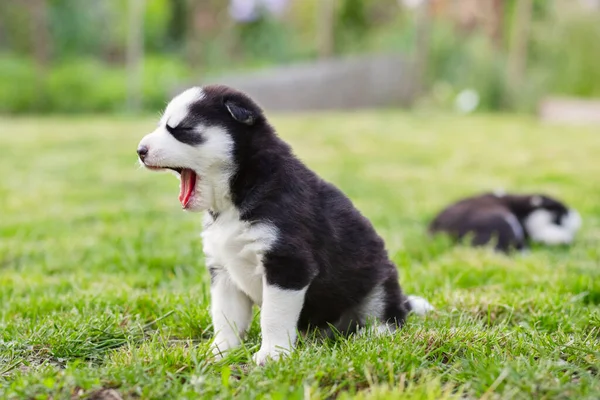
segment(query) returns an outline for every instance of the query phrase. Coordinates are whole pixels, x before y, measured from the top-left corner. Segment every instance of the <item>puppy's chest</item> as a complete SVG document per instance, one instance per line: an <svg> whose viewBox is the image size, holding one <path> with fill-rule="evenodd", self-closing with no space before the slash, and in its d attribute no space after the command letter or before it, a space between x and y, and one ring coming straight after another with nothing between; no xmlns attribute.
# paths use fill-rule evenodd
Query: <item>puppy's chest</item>
<svg viewBox="0 0 600 400"><path fill-rule="evenodd" d="M262 303L263 254L269 250L276 238L275 230L267 224L253 224L240 220L236 212L222 213L216 220L206 223L202 235L207 267L222 270L230 275L231 280L257 304Z"/></svg>

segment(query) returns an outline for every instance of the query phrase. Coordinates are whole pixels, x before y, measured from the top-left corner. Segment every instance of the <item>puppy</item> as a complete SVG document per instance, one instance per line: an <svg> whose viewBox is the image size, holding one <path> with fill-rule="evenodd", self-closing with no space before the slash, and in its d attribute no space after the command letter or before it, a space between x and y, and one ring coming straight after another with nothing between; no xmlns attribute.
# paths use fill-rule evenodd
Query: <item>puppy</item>
<svg viewBox="0 0 600 400"><path fill-rule="evenodd" d="M230 87L212 85L203 88L193 87L176 96L168 105L156 129L140 141L137 151L140 162L150 170L170 170L180 177L179 200L184 211L204 213L202 239L206 265L211 274L211 315L215 334L213 348L217 357L240 344L251 322L253 304L260 307L261 347L252 359L262 365L268 358L276 359L293 349L297 330L304 331L310 328L325 329L330 326L341 332L350 332L372 321L381 328L392 331L403 325L408 313L422 314L433 308L422 298L404 295L398 282L397 269L389 258L382 239L371 224L339 189L323 180L301 162L269 123L263 111L250 97Z"/></svg>
<svg viewBox="0 0 600 400"><path fill-rule="evenodd" d="M495 249L505 253L514 250L522 250L528 247L528 240L549 245L569 244L573 241L576 233L581 225L581 218L577 211L569 208L558 200L541 194L525 195L494 193L487 193L480 195L463 199L447 207L438 214L429 225L429 232L433 234L443 232L458 240L470 237L472 246L483 246L494 242Z"/></svg>

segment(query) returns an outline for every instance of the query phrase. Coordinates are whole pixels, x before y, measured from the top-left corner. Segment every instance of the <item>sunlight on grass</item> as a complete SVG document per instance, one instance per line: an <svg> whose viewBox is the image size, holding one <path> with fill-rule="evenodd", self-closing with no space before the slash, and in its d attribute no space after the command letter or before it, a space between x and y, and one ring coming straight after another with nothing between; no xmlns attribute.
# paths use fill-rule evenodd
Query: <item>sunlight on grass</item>
<svg viewBox="0 0 600 400"><path fill-rule="evenodd" d="M256 317L246 344L220 363L209 363L207 341L211 336L208 285L199 235L201 216L183 213L177 200L178 182L169 174L150 173L137 167L135 150L139 139L156 125L153 118L0 119L0 305L0 398L67 398L113 387L125 398L233 397L287 399L303 398L416 399L487 398L600 398L600 307L600 201L600 135L592 129L541 125L528 118L492 116L452 117L379 112L367 113L277 116L273 124L312 169L343 189L386 239L388 249L398 266L404 291L428 297L438 311L425 319L411 317L404 329L393 337L324 341L306 339L289 359L260 368L246 364L260 342ZM530 255L510 258L482 249L453 248L445 241L426 237L426 223L439 209L460 196L500 187L516 191L542 191L561 198L581 211L585 225L571 249L533 249Z"/></svg>

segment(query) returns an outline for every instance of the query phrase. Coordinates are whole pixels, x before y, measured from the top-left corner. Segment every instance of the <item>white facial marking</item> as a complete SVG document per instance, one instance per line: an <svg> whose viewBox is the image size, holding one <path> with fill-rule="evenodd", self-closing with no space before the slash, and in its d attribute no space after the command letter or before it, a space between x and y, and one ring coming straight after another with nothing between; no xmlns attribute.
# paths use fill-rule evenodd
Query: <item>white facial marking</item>
<svg viewBox="0 0 600 400"><path fill-rule="evenodd" d="M417 296L411 295L407 297L412 310L416 315L422 316L431 311L435 310L433 306L424 298Z"/></svg>
<svg viewBox="0 0 600 400"><path fill-rule="evenodd" d="M553 213L545 209L538 209L529 214L529 215L525 220L524 224L528 233L532 239L534 241L550 245L568 244L574 239L574 232L564 226L555 224L553 221Z"/></svg>
<svg viewBox="0 0 600 400"><path fill-rule="evenodd" d="M192 104L201 100L206 96L200 87L193 87L186 90L171 100L167 106L159 124L164 127L167 123L171 127L176 127L188 116L190 111L189 108Z"/></svg>
<svg viewBox="0 0 600 400"><path fill-rule="evenodd" d="M213 354L218 358L230 349L239 345L241 340L243 339L252 319L252 302L249 297L238 288L231 280L226 271L221 270L217 272L214 281L211 285L211 316L215 334L213 345Z"/></svg>
<svg viewBox="0 0 600 400"><path fill-rule="evenodd" d="M265 277L263 280L263 299L261 309L261 323L262 341L260 349L253 357L254 362L260 365L265 363L268 359L277 360L282 355L289 353L294 347L297 335L297 324L304 302L305 296L308 286L300 290L290 290L282 289L276 286L267 284Z"/></svg>
<svg viewBox="0 0 600 400"><path fill-rule="evenodd" d="M524 233L523 228L516 217L512 214L508 214L503 217L510 226L514 233L516 238L521 240L525 237Z"/></svg>
<svg viewBox="0 0 600 400"><path fill-rule="evenodd" d="M179 141L166 130L166 123L175 128L190 112L190 105L202 100L205 96L201 88L196 87L185 91L173 99L167 106L157 129L143 137L138 146L148 147L148 152L142 164L152 167L167 168L165 167L193 169L197 176L196 188L188 204L187 211L203 211L211 208L215 210L225 208L230 201L229 184L229 179L233 171L233 140L230 134L221 126L199 124L195 126L195 132L202 137L202 143L197 145L190 145ZM178 198L174 192L174 199Z"/></svg>

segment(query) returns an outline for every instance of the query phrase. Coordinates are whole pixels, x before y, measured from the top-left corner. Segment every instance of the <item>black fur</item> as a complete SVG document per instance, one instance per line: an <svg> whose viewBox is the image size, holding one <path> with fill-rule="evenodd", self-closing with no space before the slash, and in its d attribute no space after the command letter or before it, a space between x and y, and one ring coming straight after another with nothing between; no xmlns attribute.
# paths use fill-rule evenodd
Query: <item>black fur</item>
<svg viewBox="0 0 600 400"><path fill-rule="evenodd" d="M497 195L489 193L466 198L452 204L443 209L429 224L429 232L434 234L439 233L445 233L458 240L471 239L470 244L474 246L486 246L493 243L496 250L506 253L527 248L529 236L524 221L532 212L538 209L545 209L552 212L555 223L560 224L561 218L569 212L565 205L557 200L544 195L517 195L513 194ZM517 221L521 228L523 235L519 237L507 219L512 217ZM531 200L535 197L539 198L539 204Z"/></svg>
<svg viewBox="0 0 600 400"><path fill-rule="evenodd" d="M339 189L319 177L298 159L287 144L277 136L258 105L244 94L223 86L211 86L203 88L206 97L191 106L191 115L201 118L204 123L222 125L233 137L236 170L229 183L232 198L243 219L251 223L267 221L279 228L279 239L263 260L267 281L286 289L300 289L310 284L298 325L300 329L325 326L337 322L342 315L361 303L370 292L379 285L385 292L385 319L401 326L411 308L399 285L397 269L389 258L383 241L371 224Z"/></svg>
<svg viewBox="0 0 600 400"><path fill-rule="evenodd" d="M255 116L253 112L243 107L238 105L233 101L226 101L225 104L231 115L235 120L242 123L246 125L253 125L255 120Z"/></svg>
<svg viewBox="0 0 600 400"><path fill-rule="evenodd" d="M185 119L176 127L172 127L167 124L166 127L167 131L177 140L183 143L193 146L202 144L205 141L202 135L195 131L195 129L189 125L191 121Z"/></svg>

